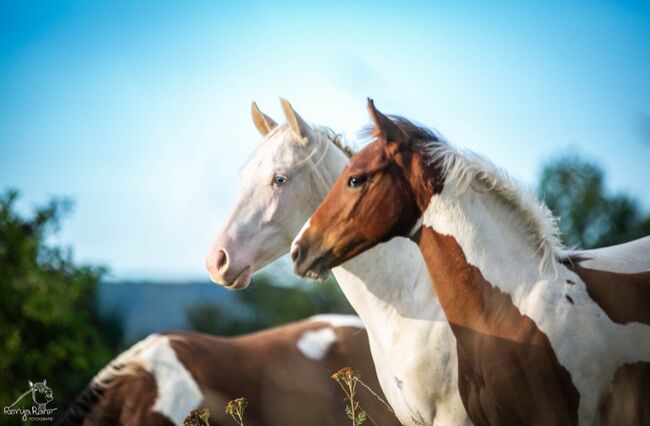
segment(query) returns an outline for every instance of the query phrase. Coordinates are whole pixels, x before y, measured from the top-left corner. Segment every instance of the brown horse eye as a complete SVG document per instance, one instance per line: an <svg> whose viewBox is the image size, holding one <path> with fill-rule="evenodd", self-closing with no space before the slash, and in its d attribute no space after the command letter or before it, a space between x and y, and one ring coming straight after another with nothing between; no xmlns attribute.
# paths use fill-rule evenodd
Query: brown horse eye
<svg viewBox="0 0 650 426"><path fill-rule="evenodd" d="M362 186L367 180L367 176L361 175L356 175L358 176L353 176L348 179L348 187L353 188L357 188Z"/></svg>

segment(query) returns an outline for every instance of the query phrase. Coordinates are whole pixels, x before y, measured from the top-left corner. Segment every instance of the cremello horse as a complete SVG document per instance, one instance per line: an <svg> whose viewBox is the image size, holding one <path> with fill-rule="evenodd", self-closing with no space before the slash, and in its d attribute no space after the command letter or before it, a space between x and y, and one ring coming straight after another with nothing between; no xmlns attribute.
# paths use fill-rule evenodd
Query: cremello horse
<svg viewBox="0 0 650 426"><path fill-rule="evenodd" d="M366 254L332 270L346 296L366 325L372 354L382 389L400 421L406 425L451 425L466 424L468 420L458 392L455 341L441 310L424 264L415 244L405 239L399 239L375 248ZM347 162L349 153L343 149L332 132L325 128L308 125L285 100L281 100L288 124L278 125L253 105L253 121L264 138L242 171L240 192L233 208L214 241L206 261L212 280L229 288L245 288L248 284L251 274L289 251L291 241L302 225L322 200ZM423 342L427 342L427 350L422 350Z"/></svg>
<svg viewBox="0 0 650 426"><path fill-rule="evenodd" d="M417 242L427 264L441 304L458 342L459 387L471 420L480 425L507 425L596 424L629 425L650 424L650 237L610 248L576 253L565 253L557 243L554 219L546 207L520 189L506 175L482 157L453 148L433 132L398 117L386 117L369 101L374 141L352 158L332 189L291 247L296 272L315 277L394 236L409 236ZM430 342L422 339L410 348L413 352L430 351ZM404 299L418 297L403 291Z"/></svg>

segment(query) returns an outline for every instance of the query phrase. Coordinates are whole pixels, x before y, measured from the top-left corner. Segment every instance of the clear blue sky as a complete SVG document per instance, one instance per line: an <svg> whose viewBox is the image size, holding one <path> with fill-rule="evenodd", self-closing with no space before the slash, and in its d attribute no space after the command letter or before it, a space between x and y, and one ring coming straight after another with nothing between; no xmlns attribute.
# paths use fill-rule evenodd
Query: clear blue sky
<svg viewBox="0 0 650 426"><path fill-rule="evenodd" d="M302 2L142 2L96 1L56 2L19 0L0 3L0 191L12 186L24 194L20 207L25 210L55 194L74 198L76 211L64 225L59 241L72 246L78 260L109 264L117 278L203 276L203 257L237 190L237 171L258 139L249 117L250 102L255 99L264 111L280 119L277 96L285 96L306 119L344 131L351 139L366 121L365 98L372 95L379 108L438 128L455 144L478 150L528 184L535 183L542 162L570 148L602 163L613 191L628 191L650 208L650 5L647 1L629 2L584 1L494 2Z"/></svg>

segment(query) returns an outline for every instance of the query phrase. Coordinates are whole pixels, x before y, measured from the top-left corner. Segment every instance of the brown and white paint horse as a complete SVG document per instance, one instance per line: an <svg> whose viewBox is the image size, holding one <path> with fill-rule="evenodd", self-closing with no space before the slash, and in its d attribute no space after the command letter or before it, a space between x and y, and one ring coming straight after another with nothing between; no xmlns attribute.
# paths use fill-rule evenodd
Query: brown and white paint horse
<svg viewBox="0 0 650 426"><path fill-rule="evenodd" d="M343 292L366 325L371 351L382 389L400 421L406 425L464 425L469 423L457 386L456 343L434 291L425 264L415 244L402 237L380 246L332 270ZM216 237L205 262L212 280L229 288L243 288L248 285L251 273L289 252L292 240L329 191L351 155L340 143L334 133L326 128L306 123L286 101L282 102L287 124L278 124L253 105L252 112L253 122L264 137L241 172L239 195ZM413 346L428 341L430 351L413 351Z"/></svg>
<svg viewBox="0 0 650 426"><path fill-rule="evenodd" d="M396 236L410 236L419 245L446 316L458 341L459 389L469 416L477 424L547 425L552 424L650 424L650 237L615 247L579 252L564 252L557 243L555 221L546 207L513 183L504 173L476 154L456 150L436 134L401 118L384 116L369 99L369 111L374 124L374 141L353 157L326 198L297 237L291 250L295 269L300 275L317 276L380 243ZM427 342L420 342L412 351L427 351Z"/></svg>
<svg viewBox="0 0 650 426"><path fill-rule="evenodd" d="M245 415L246 425L341 425L347 423L341 391L331 377L332 373L347 366L360 371L362 380L376 389L378 385L367 342L367 336L358 317L343 315L319 315L306 320L239 337L223 338L204 334L179 332L151 335L120 355L99 373L60 420L61 425L181 425L191 410L201 407L210 408L210 424L229 424L233 422L224 411L226 401L243 396L250 402ZM361 404L378 425L398 425L394 415L374 397L360 388L358 394Z"/></svg>

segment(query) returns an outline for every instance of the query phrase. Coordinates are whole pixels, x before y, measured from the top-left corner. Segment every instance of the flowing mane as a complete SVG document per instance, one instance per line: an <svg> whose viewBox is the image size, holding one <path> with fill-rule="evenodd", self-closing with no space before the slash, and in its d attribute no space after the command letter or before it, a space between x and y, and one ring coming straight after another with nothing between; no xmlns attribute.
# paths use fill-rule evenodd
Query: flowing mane
<svg viewBox="0 0 650 426"><path fill-rule="evenodd" d="M331 142L348 159L355 154L355 150L348 145L343 134L337 133L329 127L311 124L311 126L315 136ZM291 132L290 126L286 123L274 127L266 136L265 141L271 138L276 134L280 132L287 131ZM258 151L264 146L264 143L259 143L255 149L241 167L240 170L244 169L250 161L258 155ZM306 157L309 158L319 149L316 147L311 154Z"/></svg>
<svg viewBox="0 0 650 426"><path fill-rule="evenodd" d="M337 133L330 128L325 126L320 126L312 125L315 132L323 136L331 142L348 158L352 157L355 153L352 147L348 145L342 133Z"/></svg>
<svg viewBox="0 0 650 426"><path fill-rule="evenodd" d="M489 192L495 196L502 206L515 213L524 232L540 256L540 272L554 264L554 260L564 258L564 250L560 242L557 220L545 204L537 199L534 193L517 182L504 170L481 155L469 150L462 150L450 144L438 132L416 125L402 117L390 116L401 130L405 132L413 143L413 147L427 158L429 164L435 164L442 169L445 177L445 186L452 186L459 194L470 188L478 192Z"/></svg>
<svg viewBox="0 0 650 426"><path fill-rule="evenodd" d="M348 158L352 157L355 153L354 149L347 145L343 133L337 133L329 127L319 125L311 124L311 128L315 134L327 140L332 143ZM282 131L291 130L288 124L284 123L274 128L266 137L266 139L270 139L274 135ZM254 157L255 152L253 154Z"/></svg>

